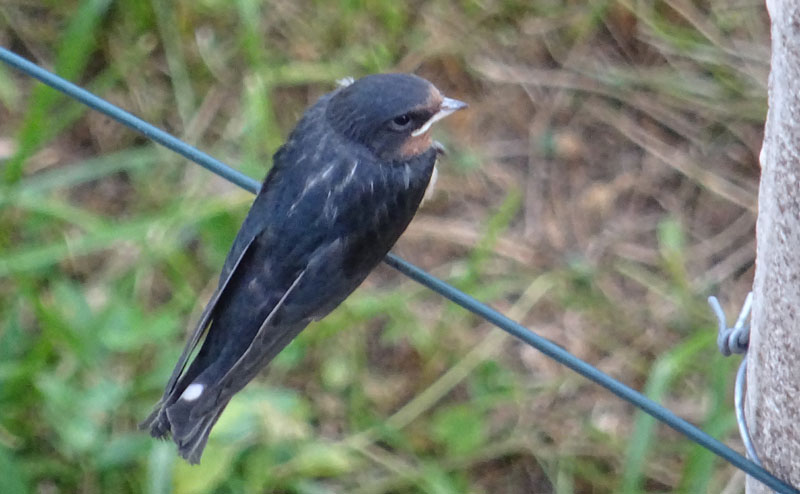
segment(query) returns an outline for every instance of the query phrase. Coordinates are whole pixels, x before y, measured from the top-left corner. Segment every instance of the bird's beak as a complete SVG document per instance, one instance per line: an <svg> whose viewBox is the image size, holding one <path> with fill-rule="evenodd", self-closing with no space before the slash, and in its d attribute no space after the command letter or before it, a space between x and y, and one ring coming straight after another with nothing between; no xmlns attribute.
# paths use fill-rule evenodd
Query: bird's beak
<svg viewBox="0 0 800 494"><path fill-rule="evenodd" d="M445 97L442 102L437 112L418 129L412 132L412 136L416 137L421 135L428 131L433 124L438 121L457 111L468 107L467 103L454 99Z"/></svg>

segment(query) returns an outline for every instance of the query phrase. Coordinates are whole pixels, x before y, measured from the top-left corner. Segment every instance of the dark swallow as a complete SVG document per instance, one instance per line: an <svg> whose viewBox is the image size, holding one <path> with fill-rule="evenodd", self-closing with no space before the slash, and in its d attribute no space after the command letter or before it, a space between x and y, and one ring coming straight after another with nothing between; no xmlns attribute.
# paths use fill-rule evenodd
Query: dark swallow
<svg viewBox="0 0 800 494"><path fill-rule="evenodd" d="M307 110L285 143L274 155L273 163L225 261L217 287L177 363L159 403L142 425L155 437L171 436L181 456L191 463L199 462L211 429L230 400L312 321L322 319L354 291L388 252L414 216L430 182L440 147L429 138L431 124L468 105L445 96L427 80L408 74L379 74L345 82L339 89L325 95ZM199 344L200 349L193 360L188 359Z"/></svg>

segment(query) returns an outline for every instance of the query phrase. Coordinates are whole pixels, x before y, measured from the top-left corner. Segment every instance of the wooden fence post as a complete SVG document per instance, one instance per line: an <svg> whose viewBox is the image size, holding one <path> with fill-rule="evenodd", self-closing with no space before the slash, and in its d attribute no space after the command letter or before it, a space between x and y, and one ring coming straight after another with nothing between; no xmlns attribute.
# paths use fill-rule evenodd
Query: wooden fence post
<svg viewBox="0 0 800 494"><path fill-rule="evenodd" d="M757 254L751 336L748 363L746 412L750 430L757 451L765 467L779 477L796 486L800 485L800 3L796 0L766 0L771 20L772 50L769 83L769 108L761 157L762 172L759 194L759 209L757 227ZM766 494L771 491L755 480L748 478L746 493L751 494Z"/></svg>

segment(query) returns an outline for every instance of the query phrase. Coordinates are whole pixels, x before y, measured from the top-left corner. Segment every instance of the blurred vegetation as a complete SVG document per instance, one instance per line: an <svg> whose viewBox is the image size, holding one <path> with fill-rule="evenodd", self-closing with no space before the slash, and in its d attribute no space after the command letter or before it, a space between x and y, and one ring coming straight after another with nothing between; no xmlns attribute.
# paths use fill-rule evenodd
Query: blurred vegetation
<svg viewBox="0 0 800 494"><path fill-rule="evenodd" d="M472 106L436 129L451 151L440 167L438 190L396 248L398 253L504 312L739 448L732 413L733 362L718 357L705 295L721 292L732 312L752 282L756 193L768 66L768 24L762 2L673 0L514 1L258 0L88 0L46 1L4 0L0 6L0 43L257 177L265 175L270 157L304 109L341 77L381 71L414 71ZM3 494L97 492L478 493L741 492L743 478L734 469L600 389L383 266L331 316L305 331L264 374L233 400L213 432L200 468L178 461L172 444L154 441L135 428L160 395L190 325L212 293L221 264L252 196L5 66L0 66L0 490Z"/></svg>

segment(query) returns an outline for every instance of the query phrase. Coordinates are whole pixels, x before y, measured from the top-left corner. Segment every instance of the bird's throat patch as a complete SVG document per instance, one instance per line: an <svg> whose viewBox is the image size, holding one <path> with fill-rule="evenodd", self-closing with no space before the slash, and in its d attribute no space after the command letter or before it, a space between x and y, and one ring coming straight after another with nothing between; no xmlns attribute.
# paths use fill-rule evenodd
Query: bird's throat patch
<svg viewBox="0 0 800 494"><path fill-rule="evenodd" d="M432 146L432 142L429 131L417 136L410 136L400 148L400 153L403 158L411 158L419 155L427 151Z"/></svg>

